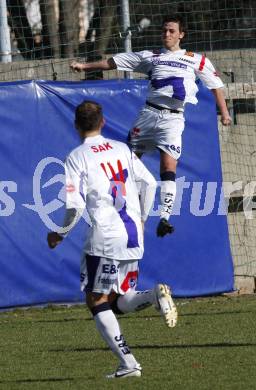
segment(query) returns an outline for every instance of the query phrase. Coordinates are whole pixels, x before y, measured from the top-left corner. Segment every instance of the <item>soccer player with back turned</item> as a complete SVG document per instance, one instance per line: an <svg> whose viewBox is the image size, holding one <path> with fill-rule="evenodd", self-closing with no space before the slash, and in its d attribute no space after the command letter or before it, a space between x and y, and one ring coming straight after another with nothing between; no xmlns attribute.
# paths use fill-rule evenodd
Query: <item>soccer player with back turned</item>
<svg viewBox="0 0 256 390"><path fill-rule="evenodd" d="M169 287L163 284L157 284L152 290L142 291L135 291L138 275L138 261L143 255L143 228L154 200L156 187L156 182L151 174L133 152L124 143L104 138L101 134L101 130L104 124L101 105L91 101L85 101L76 108L75 119L75 125L83 141L82 145L73 150L67 158L65 163L66 183L66 212L63 227L67 234L82 214L85 206L91 220L91 227L89 228L81 263L81 289L85 292L87 305L91 311L98 330L119 361L119 366L114 374L110 374L107 378L141 376L141 367L131 352L120 329L115 313L125 313L140 310L153 304L161 313L168 327L176 326L177 319L177 311L170 293ZM49 232L48 237L49 248L54 248L63 240L63 235L56 232Z"/></svg>

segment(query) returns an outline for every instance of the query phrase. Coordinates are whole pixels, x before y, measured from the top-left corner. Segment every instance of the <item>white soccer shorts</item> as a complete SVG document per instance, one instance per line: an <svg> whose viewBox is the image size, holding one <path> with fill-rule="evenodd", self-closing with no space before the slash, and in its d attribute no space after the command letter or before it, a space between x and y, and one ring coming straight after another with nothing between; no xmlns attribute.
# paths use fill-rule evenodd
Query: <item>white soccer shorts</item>
<svg viewBox="0 0 256 390"><path fill-rule="evenodd" d="M129 289L135 289L137 285L138 271L138 260L125 260L119 261L97 256L92 256L87 254L83 258L81 264L81 291L109 294L113 291L119 294L123 295L129 291Z"/></svg>
<svg viewBox="0 0 256 390"><path fill-rule="evenodd" d="M155 148L159 148L170 155L177 161L181 155L182 143L181 135L184 129L184 118L183 113L172 113L168 110L159 110L152 107L145 106L140 113L140 114L129 134L129 142L134 152L144 153L154 150Z"/></svg>

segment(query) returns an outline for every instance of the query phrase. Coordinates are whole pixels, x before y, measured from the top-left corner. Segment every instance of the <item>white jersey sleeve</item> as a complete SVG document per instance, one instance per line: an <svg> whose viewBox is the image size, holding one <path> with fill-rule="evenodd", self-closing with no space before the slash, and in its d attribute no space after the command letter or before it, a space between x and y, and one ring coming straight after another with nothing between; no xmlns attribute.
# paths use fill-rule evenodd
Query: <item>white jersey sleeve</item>
<svg viewBox="0 0 256 390"><path fill-rule="evenodd" d="M66 209L62 229L61 228L60 234L64 237L66 237L69 232L77 223L81 217L83 212L83 209L67 208Z"/></svg>
<svg viewBox="0 0 256 390"><path fill-rule="evenodd" d="M219 76L218 76L216 71L213 65L210 60L203 55L202 54L201 59L201 60L198 67L195 69L196 77L197 75L206 86L207 88L212 89L216 89L224 87L223 83Z"/></svg>
<svg viewBox="0 0 256 390"><path fill-rule="evenodd" d="M141 52L136 52L122 53L115 55L113 58L118 70L125 71L134 71L147 74L151 69L152 65L150 60L148 59L152 58L153 53L149 51L139 51Z"/></svg>
<svg viewBox="0 0 256 390"><path fill-rule="evenodd" d="M132 152L132 162L134 175L140 195L141 219L145 222L153 205L155 197L156 190L157 184L152 174L148 170L138 157Z"/></svg>
<svg viewBox="0 0 256 390"><path fill-rule="evenodd" d="M73 158L71 153L67 158L65 162L65 168L66 190L66 209L84 209L86 205L86 199L85 201L86 193L86 187L85 183L86 177L82 172L81 168L78 164L77 160Z"/></svg>

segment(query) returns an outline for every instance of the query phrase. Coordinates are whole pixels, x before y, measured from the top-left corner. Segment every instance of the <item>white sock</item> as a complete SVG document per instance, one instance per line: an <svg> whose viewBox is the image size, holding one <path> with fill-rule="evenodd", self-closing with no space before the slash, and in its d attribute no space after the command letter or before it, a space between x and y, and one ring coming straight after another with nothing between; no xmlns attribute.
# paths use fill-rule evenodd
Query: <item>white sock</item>
<svg viewBox="0 0 256 390"><path fill-rule="evenodd" d="M173 206L175 200L176 194L176 181L166 180L161 182L161 193L160 197L161 201L161 205L160 218L164 218L168 220L172 212Z"/></svg>
<svg viewBox="0 0 256 390"><path fill-rule="evenodd" d="M125 313L142 310L150 306L154 303L155 299L155 296L153 290L140 291L136 291L132 290L126 294L119 297L117 301L117 306L119 310L123 313Z"/></svg>
<svg viewBox="0 0 256 390"><path fill-rule="evenodd" d="M130 351L128 346L122 334L121 333L119 325L117 320L112 310L104 310L106 311L101 311L94 315L94 319L96 323L96 326L101 335L115 355L117 356L120 361L121 365L128 368L133 368L136 366L137 362L135 358Z"/></svg>

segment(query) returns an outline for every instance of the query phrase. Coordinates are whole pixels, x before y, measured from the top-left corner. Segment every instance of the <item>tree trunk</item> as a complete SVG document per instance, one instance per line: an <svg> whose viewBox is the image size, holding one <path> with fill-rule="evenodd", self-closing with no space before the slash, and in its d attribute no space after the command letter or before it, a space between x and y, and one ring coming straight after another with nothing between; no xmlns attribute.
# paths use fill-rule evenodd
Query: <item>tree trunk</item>
<svg viewBox="0 0 256 390"><path fill-rule="evenodd" d="M58 5L55 0L48 0L47 3L43 0L40 0L40 7L42 23L42 29L43 51L43 58L50 58L48 57L60 58L60 43L58 27L58 14L57 16Z"/></svg>
<svg viewBox="0 0 256 390"><path fill-rule="evenodd" d="M111 37L111 33L114 19L116 15L117 11L117 0L101 0L100 3L101 15L99 29L96 34L95 51L95 55L97 56L101 56L105 53L109 43Z"/></svg>
<svg viewBox="0 0 256 390"><path fill-rule="evenodd" d="M78 55L79 37L79 18L80 4L80 0L66 1L68 0L59 0L60 10L60 37L62 48L62 53L63 57L68 58L72 58Z"/></svg>

